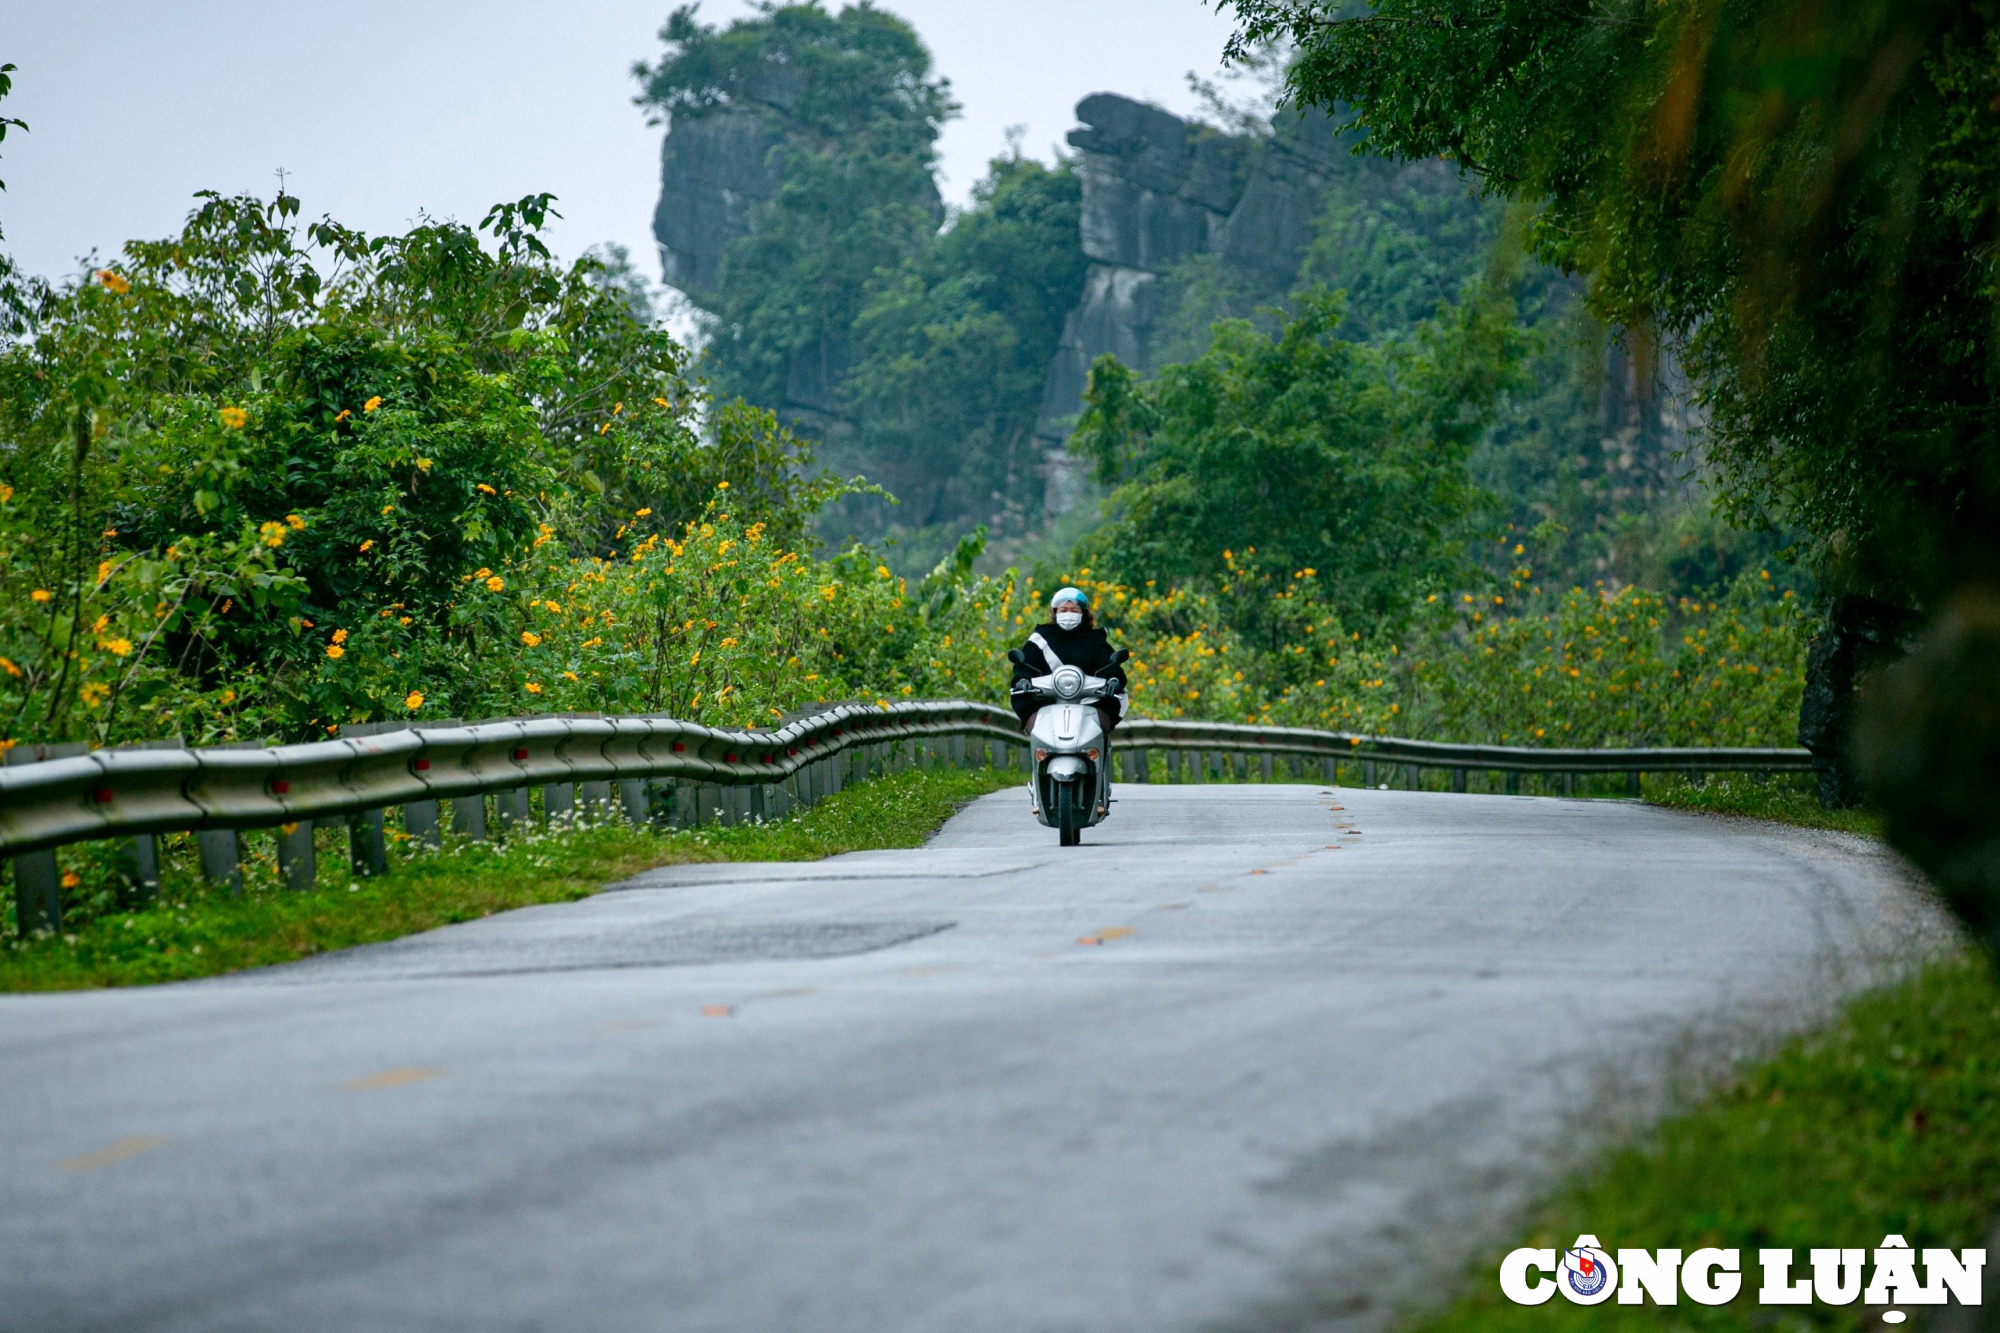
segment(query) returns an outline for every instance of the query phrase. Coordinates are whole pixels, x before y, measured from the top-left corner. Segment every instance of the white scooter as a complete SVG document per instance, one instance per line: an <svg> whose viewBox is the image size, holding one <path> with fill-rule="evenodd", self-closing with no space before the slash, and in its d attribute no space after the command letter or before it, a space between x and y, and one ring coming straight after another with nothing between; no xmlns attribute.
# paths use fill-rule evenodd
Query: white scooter
<svg viewBox="0 0 2000 1333"><path fill-rule="evenodd" d="M1036 815L1041 824L1058 829L1060 846L1079 846L1081 830L1104 820L1112 800L1110 747L1093 704L1116 694L1116 681L1088 675L1075 666L1065 665L1050 673L1021 682L1015 689L1015 696L1029 696L1041 705L1030 728L1033 782L1030 788ZM1017 665L1030 666L1024 651L1014 648L1007 656ZM1114 666L1128 659L1129 653L1121 649L1110 659Z"/></svg>

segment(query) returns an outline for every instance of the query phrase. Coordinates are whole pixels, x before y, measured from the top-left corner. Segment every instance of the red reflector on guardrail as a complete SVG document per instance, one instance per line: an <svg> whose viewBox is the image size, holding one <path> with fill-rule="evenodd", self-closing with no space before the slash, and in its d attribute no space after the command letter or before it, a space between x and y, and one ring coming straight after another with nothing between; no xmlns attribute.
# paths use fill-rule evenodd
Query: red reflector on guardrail
<svg viewBox="0 0 2000 1333"><path fill-rule="evenodd" d="M114 797L112 790L106 786L93 790L92 799L94 803L101 805L112 803Z"/></svg>
<svg viewBox="0 0 2000 1333"><path fill-rule="evenodd" d="M412 766L415 772L424 772L429 770L431 766L430 761L425 758L419 758L414 761Z"/></svg>
<svg viewBox="0 0 2000 1333"><path fill-rule="evenodd" d="M725 755L725 762L733 764L739 762L739 756L733 753L730 753Z"/></svg>
<svg viewBox="0 0 2000 1333"><path fill-rule="evenodd" d="M280 779L271 781L270 788L273 794L282 795L289 793L290 785L288 781Z"/></svg>
<svg viewBox="0 0 2000 1333"><path fill-rule="evenodd" d="M529 751L525 748L516 748L513 753L513 758L517 761L526 761L529 757Z"/></svg>
<svg viewBox="0 0 2000 1333"><path fill-rule="evenodd" d="M685 743L678 741L672 742L672 751L675 753L680 753L685 751Z"/></svg>

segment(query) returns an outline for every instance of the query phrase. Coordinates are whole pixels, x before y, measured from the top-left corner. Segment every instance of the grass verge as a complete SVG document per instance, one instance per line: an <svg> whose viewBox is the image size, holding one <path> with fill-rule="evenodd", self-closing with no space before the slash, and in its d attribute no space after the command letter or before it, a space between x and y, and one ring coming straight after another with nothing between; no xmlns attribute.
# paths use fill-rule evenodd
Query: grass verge
<svg viewBox="0 0 2000 1333"><path fill-rule="evenodd" d="M1591 1233L1608 1249L1712 1246L1742 1250L1744 1290L1726 1306L1577 1306L1559 1297L1540 1307L1515 1307L1498 1292L1499 1250L1478 1263L1461 1300L1408 1326L1420 1333L1545 1333L1565 1329L1801 1330L1883 1328L1880 1306L1765 1307L1757 1303L1759 1247L1792 1247L1797 1277L1810 1248L1876 1248L1888 1234L1901 1234L1915 1249L1978 1247L2000 1208L2000 989L1983 958L1966 957L1932 965L1901 984L1859 998L1831 1026L1795 1040L1699 1105L1667 1120L1637 1143L1620 1149L1537 1207L1516 1244L1560 1249Z"/></svg>
<svg viewBox="0 0 2000 1333"><path fill-rule="evenodd" d="M1777 775L1760 782L1747 775L1717 775L1697 784L1678 778L1657 787L1647 783L1646 799L1650 803L1693 812L1761 819L1795 826L1836 830L1872 837L1881 837L1881 819L1869 811L1854 809L1831 810L1821 806L1811 786L1811 780L1798 775Z"/></svg>
<svg viewBox="0 0 2000 1333"><path fill-rule="evenodd" d="M321 856L335 874L313 893L286 893L271 873L249 873L243 894L230 897L187 874L165 877L160 904L147 911L102 915L66 935L12 941L0 949L0 991L50 991L169 982L281 963L336 949L386 940L527 905L576 900L649 867L694 862L814 860L848 851L918 846L967 800L1022 780L999 770L910 771L853 787L824 800L798 818L772 823L665 833L610 821L531 835L500 843L459 843L400 856L384 877L352 880L340 873L338 856Z"/></svg>

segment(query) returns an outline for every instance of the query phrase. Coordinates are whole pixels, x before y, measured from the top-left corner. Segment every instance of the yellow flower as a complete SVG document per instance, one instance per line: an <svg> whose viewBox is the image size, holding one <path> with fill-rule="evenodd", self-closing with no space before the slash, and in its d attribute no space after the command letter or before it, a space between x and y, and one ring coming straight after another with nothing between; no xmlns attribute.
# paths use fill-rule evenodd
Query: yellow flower
<svg viewBox="0 0 2000 1333"><path fill-rule="evenodd" d="M498 493L494 487L488 484L481 483L476 485L476 489L488 495L497 495Z"/></svg>
<svg viewBox="0 0 2000 1333"><path fill-rule="evenodd" d="M109 626L109 619L108 615L100 615L97 619L91 626L91 633L101 633Z"/></svg>
<svg viewBox="0 0 2000 1333"><path fill-rule="evenodd" d="M99 646L113 655L121 658L127 656L131 653L133 646L129 640L121 637L100 641Z"/></svg>
<svg viewBox="0 0 2000 1333"><path fill-rule="evenodd" d="M79 697L86 706L94 708L101 704L110 692L110 687L100 682L90 682L79 688Z"/></svg>
<svg viewBox="0 0 2000 1333"><path fill-rule="evenodd" d="M9 502L14 494L14 489L10 485L0 484L0 505Z"/></svg>
<svg viewBox="0 0 2000 1333"><path fill-rule="evenodd" d="M384 517L394 512L394 504L389 504L382 507L381 513Z"/></svg>
<svg viewBox="0 0 2000 1333"><path fill-rule="evenodd" d="M105 288L115 294L124 294L129 292L130 286L129 281L112 270L104 269L96 272L94 276Z"/></svg>
<svg viewBox="0 0 2000 1333"><path fill-rule="evenodd" d="M364 413L371 413L376 410L382 405L383 399L379 396L374 396L365 401L363 409Z"/></svg>
<svg viewBox="0 0 2000 1333"><path fill-rule="evenodd" d="M728 490L730 483L725 480L718 482L717 487L718 490Z"/></svg>
<svg viewBox="0 0 2000 1333"><path fill-rule="evenodd" d="M259 532L262 544L270 548L275 549L281 546L285 539L287 530L284 524L276 522L265 522L259 526Z"/></svg>
<svg viewBox="0 0 2000 1333"><path fill-rule="evenodd" d="M348 638L348 632L343 628L335 630L331 637L333 643L338 644L344 644Z"/></svg>
<svg viewBox="0 0 2000 1333"><path fill-rule="evenodd" d="M326 656L330 659L338 660L343 657L345 651L343 647L337 644L332 644L327 647L325 651Z"/></svg>
<svg viewBox="0 0 2000 1333"><path fill-rule="evenodd" d="M225 689L219 696L219 702L225 705L235 702L237 698L237 693L232 689Z"/></svg>
<svg viewBox="0 0 2000 1333"><path fill-rule="evenodd" d="M556 602L550 600L543 603L544 608L550 612L556 614L562 614L562 607Z"/></svg>
<svg viewBox="0 0 2000 1333"><path fill-rule="evenodd" d="M422 708L426 697L420 692L412 690L403 701L407 711L413 712Z"/></svg>
<svg viewBox="0 0 2000 1333"><path fill-rule="evenodd" d="M635 517L643 518L651 515L654 511L649 507L639 509L635 513Z"/></svg>
<svg viewBox="0 0 2000 1333"><path fill-rule="evenodd" d="M81 882L80 878L74 871L65 871L61 877L61 887L66 888L77 888Z"/></svg>
<svg viewBox="0 0 2000 1333"><path fill-rule="evenodd" d="M369 551L374 547L375 543L374 539L369 539L360 545L359 549L360 553L365 553Z"/></svg>
<svg viewBox="0 0 2000 1333"><path fill-rule="evenodd" d="M482 567L474 572L473 578L484 579L492 574L491 568L486 567Z"/></svg>
<svg viewBox="0 0 2000 1333"><path fill-rule="evenodd" d="M525 691L529 693L538 695L543 692L543 687L539 684L531 681L524 684Z"/></svg>
<svg viewBox="0 0 2000 1333"><path fill-rule="evenodd" d="M22 669L9 659L0 655L0 668L16 679L21 678L23 674Z"/></svg>
<svg viewBox="0 0 2000 1333"><path fill-rule="evenodd" d="M351 409L342 409L336 416L334 420L336 424L342 421L350 419L352 414Z"/></svg>
<svg viewBox="0 0 2000 1333"><path fill-rule="evenodd" d="M34 589L30 595L32 601L38 603L47 603L53 600L53 593L46 589Z"/></svg>
<svg viewBox="0 0 2000 1333"><path fill-rule="evenodd" d="M575 672L571 671L565 671L562 674L565 679L575 682L579 679Z"/></svg>
<svg viewBox="0 0 2000 1333"><path fill-rule="evenodd" d="M303 517L294 513L286 516L285 523L294 531L302 531L306 528L307 524Z"/></svg>
<svg viewBox="0 0 2000 1333"><path fill-rule="evenodd" d="M412 622L413 618L407 615L398 618L399 625L404 626L409 626Z"/></svg>
<svg viewBox="0 0 2000 1333"><path fill-rule="evenodd" d="M433 460L426 458L419 458L415 460L415 465L421 472L428 473L431 469L433 465Z"/></svg>
<svg viewBox="0 0 2000 1333"><path fill-rule="evenodd" d="M241 429L247 422L247 411L240 407L231 406L220 409L219 418L225 426L231 429Z"/></svg>
<svg viewBox="0 0 2000 1333"><path fill-rule="evenodd" d="M495 575L486 579L485 585L489 592L497 593L504 590L504 580L499 576Z"/></svg>
<svg viewBox="0 0 2000 1333"><path fill-rule="evenodd" d="M531 631L523 631L520 636L523 643L527 646L532 647L539 646L543 638L538 634Z"/></svg>

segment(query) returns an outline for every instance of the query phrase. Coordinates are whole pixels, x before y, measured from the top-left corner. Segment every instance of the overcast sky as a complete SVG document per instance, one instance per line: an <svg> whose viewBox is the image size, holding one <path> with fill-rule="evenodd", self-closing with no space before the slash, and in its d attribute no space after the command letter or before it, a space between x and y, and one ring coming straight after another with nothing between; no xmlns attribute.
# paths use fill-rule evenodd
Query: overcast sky
<svg viewBox="0 0 2000 1333"><path fill-rule="evenodd" d="M658 189L659 134L632 103L631 61L656 55L656 33L675 0L343 0L338 5L231 0L0 0L0 62L17 64L14 92L0 109L31 124L0 144L0 243L29 271L61 275L93 248L108 257L127 239L175 232L197 190L273 192L279 168L310 218L323 212L372 232L404 229L422 211L475 223L490 203L545 189L560 196L553 246L568 256L602 240L623 242L657 279L649 222ZM1071 126L1077 99L1103 89L1190 110L1186 71L1215 75L1232 20L1206 0L894 0L881 6L914 22L965 109L941 140L947 198L961 202L1013 125L1026 125L1025 151L1046 159ZM749 0L708 0L700 14L712 23L751 11Z"/></svg>

